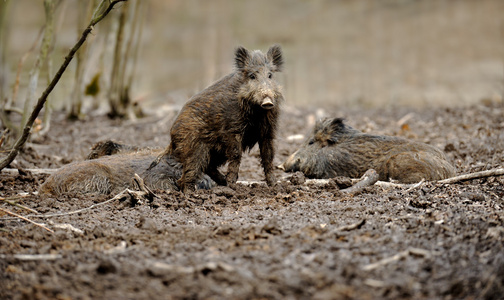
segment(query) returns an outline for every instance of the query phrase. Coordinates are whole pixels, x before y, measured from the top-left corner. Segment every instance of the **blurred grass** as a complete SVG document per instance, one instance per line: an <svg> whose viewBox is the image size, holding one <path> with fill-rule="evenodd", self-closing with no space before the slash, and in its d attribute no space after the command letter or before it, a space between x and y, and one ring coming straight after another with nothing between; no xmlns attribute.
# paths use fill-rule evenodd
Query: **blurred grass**
<svg viewBox="0 0 504 300"><path fill-rule="evenodd" d="M321 0L313 1L297 0L215 1L193 0L146 0L147 8L142 45L140 52L137 78L131 90L133 99L144 99L145 105L173 104L180 105L196 92L233 69L233 49L239 44L251 49L266 50L273 42L283 46L286 63L285 72L278 77L283 84L287 103L298 105L335 106L384 106L467 105L488 97L502 101L504 78L504 59L503 22L504 0L431 0L339 1ZM12 86L17 61L28 50L44 20L42 2L34 0L14 0L10 7L6 60L9 65L8 88ZM54 65L58 65L69 47L76 41L77 6L74 0L67 0L67 8L54 53ZM70 97L73 77L67 74L55 91L56 102L61 104ZM97 71L95 62L91 59L84 75L89 83ZM100 26L109 26L101 23L96 29L96 37L100 36ZM27 62L24 67L28 71L33 63ZM28 79L25 71L23 80Z"/></svg>

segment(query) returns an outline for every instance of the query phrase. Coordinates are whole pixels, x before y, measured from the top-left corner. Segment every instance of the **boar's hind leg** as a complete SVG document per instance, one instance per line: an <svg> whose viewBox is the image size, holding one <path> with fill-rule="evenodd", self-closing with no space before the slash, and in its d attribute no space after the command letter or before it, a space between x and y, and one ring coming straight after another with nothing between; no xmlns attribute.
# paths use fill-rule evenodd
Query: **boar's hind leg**
<svg viewBox="0 0 504 300"><path fill-rule="evenodd" d="M181 190L185 193L189 191L194 191L196 183L202 176L203 171L207 169L207 165L210 157L208 149L203 145L196 149L187 157L183 163L183 171L182 176L177 182Z"/></svg>
<svg viewBox="0 0 504 300"><path fill-rule="evenodd" d="M431 173L433 167L435 168L429 161L427 157L416 152L404 152L392 156L386 161L385 168L388 175L389 179L397 180L402 183L417 183L423 179L428 180L433 180Z"/></svg>
<svg viewBox="0 0 504 300"><path fill-rule="evenodd" d="M237 182L238 178L239 168L241 160L242 154L242 149L238 143L237 144L233 146L229 146L227 151L226 154L227 157L229 162L228 166L226 179L228 184L234 184Z"/></svg>

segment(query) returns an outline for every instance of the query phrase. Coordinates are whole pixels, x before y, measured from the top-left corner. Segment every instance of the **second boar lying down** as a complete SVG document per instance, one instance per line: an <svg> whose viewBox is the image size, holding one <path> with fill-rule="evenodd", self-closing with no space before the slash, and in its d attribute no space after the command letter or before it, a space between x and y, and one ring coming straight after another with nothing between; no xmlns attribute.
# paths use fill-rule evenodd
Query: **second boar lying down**
<svg viewBox="0 0 504 300"><path fill-rule="evenodd" d="M341 118L321 120L316 124L313 133L302 146L279 167L288 172L302 171L309 178L330 178L338 176L343 176L355 178L361 177L367 169L374 169L379 173L379 180L385 181L391 179L404 183L413 183L423 180L441 180L455 175L455 168L447 161L446 157L442 151L432 146L398 137L374 135L361 132L345 124Z"/></svg>
<svg viewBox="0 0 504 300"><path fill-rule="evenodd" d="M160 153L161 149L143 149L139 147L118 144L111 141L96 143L88 157L88 160L73 163L63 166L50 176L46 180L40 188L39 192L43 194L61 195L67 193L99 193L103 194L118 193L124 189L133 187L133 180L135 172L143 179L146 186L152 189L162 189L179 190L176 182L182 175L182 165L170 156L165 156L156 167L147 170L150 164ZM211 188L214 183L206 176L197 182L198 188L207 189Z"/></svg>

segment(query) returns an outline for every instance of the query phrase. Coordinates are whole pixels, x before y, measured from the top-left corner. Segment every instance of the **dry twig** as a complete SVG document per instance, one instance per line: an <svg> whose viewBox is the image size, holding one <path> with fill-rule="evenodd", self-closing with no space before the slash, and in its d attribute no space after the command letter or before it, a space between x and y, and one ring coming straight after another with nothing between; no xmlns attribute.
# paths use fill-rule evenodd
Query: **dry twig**
<svg viewBox="0 0 504 300"><path fill-rule="evenodd" d="M129 193L134 192L128 189L125 189L112 198L100 203L94 204L88 207L64 213L47 214L43 215L37 214L33 214L25 216L26 217L47 218L65 216L76 214L89 210L93 209L94 208L111 202L115 200L118 200L124 197L126 193ZM10 220L10 218L2 218L1 220Z"/></svg>
<svg viewBox="0 0 504 300"><path fill-rule="evenodd" d="M42 224L37 223L27 218L2 208L0 208L0 210L6 213L14 216L21 219L31 223L44 229L52 233L54 233L54 231L46 227Z"/></svg>
<svg viewBox="0 0 504 300"><path fill-rule="evenodd" d="M159 197L155 194L154 194L152 190L145 185L144 181L139 175L135 173L134 176L134 180L138 187L141 191L145 192L146 196L149 200L151 200L155 197Z"/></svg>
<svg viewBox="0 0 504 300"><path fill-rule="evenodd" d="M422 179L421 181L413 185L406 190L405 193L407 193L415 189L420 187L424 184L425 180L426 179Z"/></svg>
<svg viewBox="0 0 504 300"><path fill-rule="evenodd" d="M70 224L52 224L50 221L49 223L55 228L69 230L73 232L81 235L84 234L84 231L78 228L77 228Z"/></svg>
<svg viewBox="0 0 504 300"><path fill-rule="evenodd" d="M482 178L494 176L503 176L504 174L504 168L497 168L495 169L465 174L453 177L438 181L438 183L445 184L450 184L469 180Z"/></svg>
<svg viewBox="0 0 504 300"><path fill-rule="evenodd" d="M32 213L36 213L36 214L40 213L35 210L25 206L11 201L11 200L21 198L23 197L15 196L17 197L7 198L0 197L0 200L3 201L8 204L20 208L30 211Z"/></svg>
<svg viewBox="0 0 504 300"><path fill-rule="evenodd" d="M360 229L365 223L365 219L363 219L358 222L353 224L341 226L335 229L335 231L339 232L344 231L349 231L357 229Z"/></svg>
<svg viewBox="0 0 504 300"><path fill-rule="evenodd" d="M26 171L36 175L42 175L51 174L57 171L59 169L23 169ZM19 175L19 169L7 168L4 169L0 172L5 175L9 175L14 176Z"/></svg>
<svg viewBox="0 0 504 300"><path fill-rule="evenodd" d="M77 210L64 213L49 214L43 215L30 215L30 217L48 218L53 217L66 216L80 213L94 208L111 202L115 200L118 200L124 197L125 193L131 191L128 189L126 189L121 192L112 198L103 202L97 203L85 208L79 209Z"/></svg>
<svg viewBox="0 0 504 300"><path fill-rule="evenodd" d="M12 257L19 260L26 261L51 260L54 260L62 258L62 255L58 254L16 254L12 255ZM0 258L4 259L10 256L6 255L0 255Z"/></svg>
<svg viewBox="0 0 504 300"><path fill-rule="evenodd" d="M352 186L348 188L341 190L342 192L352 194L356 194L362 192L365 188L374 184L378 181L379 176L377 172L373 169L368 169L361 178L361 180Z"/></svg>
<svg viewBox="0 0 504 300"><path fill-rule="evenodd" d="M363 267L362 270L367 271L369 271L393 262L396 261L400 260L410 255L420 256L425 257L430 257L431 253L431 252L428 251L423 249L415 248L410 248L406 250L398 253L390 257L385 258L381 260L371 264L369 264Z"/></svg>

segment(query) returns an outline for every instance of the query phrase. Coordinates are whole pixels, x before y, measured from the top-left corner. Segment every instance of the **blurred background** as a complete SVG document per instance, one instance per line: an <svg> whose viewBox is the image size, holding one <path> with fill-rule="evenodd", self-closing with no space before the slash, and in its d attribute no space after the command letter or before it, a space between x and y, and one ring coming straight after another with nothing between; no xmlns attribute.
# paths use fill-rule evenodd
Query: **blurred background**
<svg viewBox="0 0 504 300"><path fill-rule="evenodd" d="M123 76L129 99L143 107L180 106L192 95L233 70L233 49L238 45L265 51L275 42L282 46L286 63L284 72L277 76L283 85L287 103L298 106L366 107L387 106L441 106L466 105L487 99L501 102L504 89L504 0L339 0L257 0L253 1L231 0L131 0L118 6L93 30L79 64L75 58L51 96L51 107L66 110L76 97L82 97L82 111L107 110L117 53L124 58L114 76ZM42 40L42 29L46 21L43 0L1 0L0 65L0 93L2 105L13 96L18 74L19 82L14 106L22 107ZM55 72L88 23L93 1L75 0L55 0L53 41L49 55L49 67L41 68L36 92L37 98L47 85L47 75ZM118 38L118 30L123 25L122 38ZM123 48L117 50L117 41L123 42Z"/></svg>

